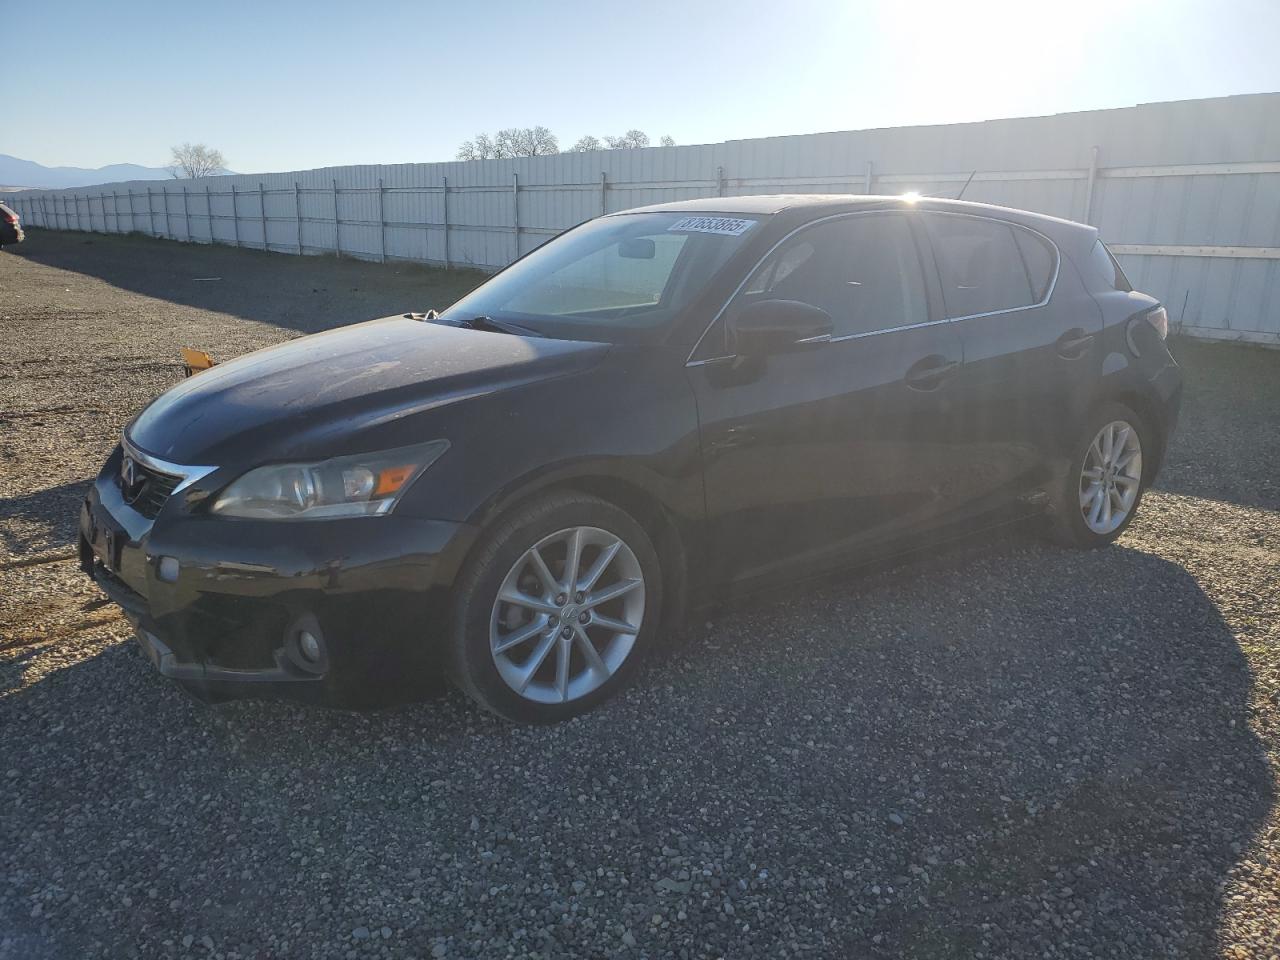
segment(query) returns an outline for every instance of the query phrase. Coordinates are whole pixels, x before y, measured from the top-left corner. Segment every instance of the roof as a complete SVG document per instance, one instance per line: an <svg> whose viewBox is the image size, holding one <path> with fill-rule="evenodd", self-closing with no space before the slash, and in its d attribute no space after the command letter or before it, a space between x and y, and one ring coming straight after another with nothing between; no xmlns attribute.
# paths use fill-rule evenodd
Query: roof
<svg viewBox="0 0 1280 960"><path fill-rule="evenodd" d="M1074 234L1091 244L1097 229L1085 224L1009 207L951 199L908 195L781 194L769 195L703 198L652 205L619 212L623 214L642 212L674 212L771 215L791 210L811 208L815 214L851 210L883 208L916 208L958 213L994 215L1039 229L1052 235Z"/></svg>

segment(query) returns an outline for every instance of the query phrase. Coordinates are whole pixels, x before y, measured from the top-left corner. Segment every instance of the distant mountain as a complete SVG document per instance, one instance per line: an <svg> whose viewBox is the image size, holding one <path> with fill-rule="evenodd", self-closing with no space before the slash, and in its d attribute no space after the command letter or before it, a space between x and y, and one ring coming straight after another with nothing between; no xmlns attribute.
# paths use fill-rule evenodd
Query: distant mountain
<svg viewBox="0 0 1280 960"><path fill-rule="evenodd" d="M69 167L47 167L35 162L0 154L0 184L11 186L51 189L81 187L105 183L133 180L158 180L171 178L168 169L149 167L133 164L112 164L96 169Z"/></svg>

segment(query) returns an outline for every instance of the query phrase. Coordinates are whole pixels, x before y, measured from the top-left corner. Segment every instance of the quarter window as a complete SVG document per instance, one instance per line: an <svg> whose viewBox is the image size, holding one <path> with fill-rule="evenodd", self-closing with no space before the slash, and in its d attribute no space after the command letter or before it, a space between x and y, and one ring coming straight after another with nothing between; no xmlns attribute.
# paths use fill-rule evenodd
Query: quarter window
<svg viewBox="0 0 1280 960"><path fill-rule="evenodd" d="M822 223L802 231L769 256L746 284L739 306L760 299L784 299L801 301L825 310L832 317L834 337L878 331L927 321L927 302L918 253L906 218L897 214L850 216Z"/></svg>
<svg viewBox="0 0 1280 960"><path fill-rule="evenodd" d="M1052 251L1034 246L1038 239L1028 232L1025 242L1015 237L1015 228L1003 222L964 216L933 215L927 218L941 278L947 316L962 317L1030 306L1040 301L1047 290L1053 259Z"/></svg>
<svg viewBox="0 0 1280 960"><path fill-rule="evenodd" d="M1016 226L1012 228L1032 289L1033 302L1038 303L1045 298L1052 280L1056 256L1053 248L1044 239L1030 231Z"/></svg>
<svg viewBox="0 0 1280 960"><path fill-rule="evenodd" d="M1090 258L1091 265L1096 275L1110 288L1127 292L1133 290L1126 277L1113 256L1100 239L1094 245L1091 251Z"/></svg>

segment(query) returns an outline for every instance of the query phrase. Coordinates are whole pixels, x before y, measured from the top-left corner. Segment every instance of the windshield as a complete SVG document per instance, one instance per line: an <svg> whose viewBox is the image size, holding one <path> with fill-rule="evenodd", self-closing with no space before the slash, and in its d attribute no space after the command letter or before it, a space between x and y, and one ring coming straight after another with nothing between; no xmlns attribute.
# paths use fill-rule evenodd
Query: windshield
<svg viewBox="0 0 1280 960"><path fill-rule="evenodd" d="M441 318L466 323L480 317L521 325L545 336L606 341L633 339L636 333L664 328L696 297L736 250L759 228L759 218L692 215L674 212L610 216L591 221L549 242L450 307Z"/></svg>

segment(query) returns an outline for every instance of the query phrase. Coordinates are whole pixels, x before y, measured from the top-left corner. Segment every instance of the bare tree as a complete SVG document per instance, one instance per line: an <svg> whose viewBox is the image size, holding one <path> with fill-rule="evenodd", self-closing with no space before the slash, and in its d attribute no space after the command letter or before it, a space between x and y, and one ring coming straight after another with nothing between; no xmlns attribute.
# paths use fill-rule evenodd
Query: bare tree
<svg viewBox="0 0 1280 960"><path fill-rule="evenodd" d="M505 128L498 131L491 138L486 134L479 134L472 140L463 141L457 152L457 159L462 160L487 159L494 158L502 159L518 157L551 155L559 152L558 139L546 126L539 126L524 128Z"/></svg>
<svg viewBox="0 0 1280 960"><path fill-rule="evenodd" d="M676 145L674 139L669 135L665 135L660 138L659 145L665 147L671 147Z"/></svg>
<svg viewBox="0 0 1280 960"><path fill-rule="evenodd" d="M457 160L468 160L489 159L497 156L495 145L491 138L486 133L480 133L472 140L463 141L457 152Z"/></svg>
<svg viewBox="0 0 1280 960"><path fill-rule="evenodd" d="M187 142L179 146L173 146L171 150L172 156L170 172L174 178L188 178L192 179L219 174L226 168L225 161L221 152L202 143L194 144Z"/></svg>
<svg viewBox="0 0 1280 960"><path fill-rule="evenodd" d="M650 146L650 139L646 133L637 129L630 129L623 135L618 137L606 136L605 141L610 149L629 148L642 148Z"/></svg>
<svg viewBox="0 0 1280 960"><path fill-rule="evenodd" d="M584 135L571 147L570 152L588 152L603 150L603 145L597 137L590 135Z"/></svg>

